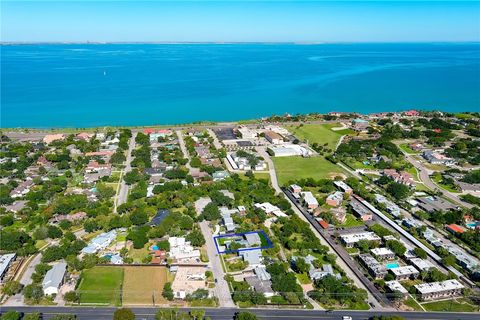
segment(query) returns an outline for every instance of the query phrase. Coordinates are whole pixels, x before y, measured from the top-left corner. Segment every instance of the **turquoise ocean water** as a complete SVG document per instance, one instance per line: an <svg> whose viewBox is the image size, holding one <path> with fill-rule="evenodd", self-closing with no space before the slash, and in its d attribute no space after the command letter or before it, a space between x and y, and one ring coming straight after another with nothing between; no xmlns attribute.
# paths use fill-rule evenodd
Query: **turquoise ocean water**
<svg viewBox="0 0 480 320"><path fill-rule="evenodd" d="M222 121L256 118L273 114L340 111L371 112L404 110L412 108L433 109L456 112L461 110L480 111L480 43L462 44L323 44L319 45L271 44L115 44L5 45L1 47L1 127L84 127L108 125L142 125L183 123L203 120Z"/></svg>

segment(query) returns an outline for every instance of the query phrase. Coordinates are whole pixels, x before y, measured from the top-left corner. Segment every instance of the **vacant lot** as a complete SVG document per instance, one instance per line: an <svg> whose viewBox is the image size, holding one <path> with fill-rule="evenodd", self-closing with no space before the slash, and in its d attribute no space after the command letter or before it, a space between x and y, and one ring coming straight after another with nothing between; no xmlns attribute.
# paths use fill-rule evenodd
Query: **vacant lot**
<svg viewBox="0 0 480 320"><path fill-rule="evenodd" d="M341 125L337 124L332 125L330 124L326 124L322 125L318 124L305 124L302 126L290 126L286 128L299 139L303 141L308 140L309 144L317 143L321 145L328 143L328 147L331 149L334 149L342 134L350 133L350 131L344 130L338 131L334 131L330 129L333 127L338 127Z"/></svg>
<svg viewBox="0 0 480 320"><path fill-rule="evenodd" d="M144 305L156 303L164 303L165 301L161 294L164 286L167 280L167 272L165 267L158 266L152 267L148 266L144 267L140 266L129 266L124 268L123 297L123 305Z"/></svg>
<svg viewBox="0 0 480 320"><path fill-rule="evenodd" d="M98 304L121 305L121 286L123 281L124 271L122 267L94 267L94 268L87 270L82 273L82 276L78 291L80 295L80 303L89 304Z"/></svg>
<svg viewBox="0 0 480 320"><path fill-rule="evenodd" d="M478 306L473 305L464 299L459 298L457 299L438 301L427 303L422 304L424 308L428 311L441 311L462 312L477 312L480 310Z"/></svg>
<svg viewBox="0 0 480 320"><path fill-rule="evenodd" d="M320 156L316 157L306 158L297 156L293 157L272 157L277 175L279 184L282 185L286 185L291 180L293 181L304 178L311 178L315 179L328 178L332 178L338 175L345 175L344 171L339 167Z"/></svg>

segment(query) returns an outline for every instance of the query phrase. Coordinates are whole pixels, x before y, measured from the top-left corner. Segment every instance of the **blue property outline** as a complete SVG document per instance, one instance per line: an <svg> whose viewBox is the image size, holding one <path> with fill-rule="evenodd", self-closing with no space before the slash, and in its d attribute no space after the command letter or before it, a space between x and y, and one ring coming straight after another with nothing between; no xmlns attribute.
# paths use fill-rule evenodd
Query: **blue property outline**
<svg viewBox="0 0 480 320"><path fill-rule="evenodd" d="M218 254L231 253L239 252L244 251L259 250L272 248L273 244L266 233L262 230L257 230L259 231L253 231L241 233L226 234L217 236L214 236L213 238ZM230 250L220 251L218 245L217 238L225 238L237 236L242 236L248 234L254 234L252 233L263 234L268 244L267 246L263 246L250 248L240 248L236 250Z"/></svg>

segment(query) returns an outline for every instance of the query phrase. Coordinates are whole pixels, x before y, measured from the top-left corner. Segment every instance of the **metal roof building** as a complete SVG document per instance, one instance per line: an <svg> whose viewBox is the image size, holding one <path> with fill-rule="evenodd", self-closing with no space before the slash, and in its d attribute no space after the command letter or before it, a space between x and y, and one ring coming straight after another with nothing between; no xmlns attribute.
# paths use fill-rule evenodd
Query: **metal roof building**
<svg viewBox="0 0 480 320"><path fill-rule="evenodd" d="M59 288L63 282L64 277L66 272L67 264L64 262L59 262L52 267L46 274L42 283L42 287L45 295L58 294Z"/></svg>

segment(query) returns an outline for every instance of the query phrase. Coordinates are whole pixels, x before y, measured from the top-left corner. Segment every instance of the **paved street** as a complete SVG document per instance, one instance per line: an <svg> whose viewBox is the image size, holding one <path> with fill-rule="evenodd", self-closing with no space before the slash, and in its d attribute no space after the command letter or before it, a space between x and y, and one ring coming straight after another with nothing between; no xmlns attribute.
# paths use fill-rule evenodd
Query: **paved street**
<svg viewBox="0 0 480 320"><path fill-rule="evenodd" d="M327 242L327 246L335 252L340 259L337 259L337 262L341 268L347 272L348 276L352 279L358 279L361 285L358 285L356 280L355 282L358 287L365 289L371 294L368 298L368 302L372 303L377 308L385 307L391 309L391 302L376 288L372 282L367 279L363 273L346 252L346 251L334 242L331 238L328 232L322 229L319 224L310 213L309 213L295 201L295 200L289 191L285 191L286 195L293 204L300 210L302 214L315 229L320 236ZM346 271L351 269L352 273Z"/></svg>
<svg viewBox="0 0 480 320"><path fill-rule="evenodd" d="M387 315L383 312L367 311L355 311L341 310L329 311L313 310L291 309L248 309L247 311L254 313L261 319L290 319L301 320L324 319L342 319L343 316L351 316L353 320L362 319L368 319L373 316ZM109 307L60 307L51 306L47 307L2 307L1 312L12 310L26 313L41 312L46 320L58 314L66 313L77 314L77 319L84 320L111 320L114 312L117 308ZM387 314L404 317L405 319L440 320L478 320L478 314L474 313L450 312L402 312L394 311ZM240 311L234 308L200 308L213 320L232 320L235 313ZM160 309L154 308L140 308L136 307L131 309L136 315L136 320L149 319L155 319L154 315ZM188 312L192 308L177 308L182 312Z"/></svg>
<svg viewBox="0 0 480 320"><path fill-rule="evenodd" d="M30 259L26 261L28 265L24 267L25 269L24 273L21 276L20 283L24 286L28 285L32 283L32 278L31 280L32 275L35 271L35 267L41 262L42 252L39 252L34 256ZM20 293L13 296L11 296L4 305L13 306L20 306L24 305L24 299L23 294ZM46 244L42 249L46 248L51 244ZM21 270L18 270L16 277L17 277ZM14 279L18 281L18 278Z"/></svg>
<svg viewBox="0 0 480 320"><path fill-rule="evenodd" d="M420 179L424 184L427 187L432 190L436 190L441 192L443 196L454 202L458 203L462 205L467 208L471 208L474 206L471 204L461 200L457 195L437 186L430 178L429 174L429 170L419 161L412 156L406 153L402 150L404 154L406 159L418 170Z"/></svg>
<svg viewBox="0 0 480 320"><path fill-rule="evenodd" d="M304 221L309 223L311 229L320 241L322 245L329 247L333 251L334 249L325 239L323 235L319 232L303 213L296 205L294 201L287 196L279 186L274 165L272 160L270 156L263 147L257 147L256 150L265 160L268 163L271 183L273 188L280 194L284 196L289 201L294 212ZM356 286L367 291L368 295L368 302L375 306L377 308L381 306L380 302L364 284L363 282L357 274L340 256L336 261L340 268L344 270L349 278L353 280Z"/></svg>
<svg viewBox="0 0 480 320"><path fill-rule="evenodd" d="M179 144L184 157L188 159L188 161L186 164L187 169L188 169L190 174L193 172L192 168L190 164L191 157L186 147L185 142L183 136L183 132L182 134L181 130L176 130L176 132L178 139Z"/></svg>
<svg viewBox="0 0 480 320"><path fill-rule="evenodd" d="M264 158L268 165L268 169L269 171L271 184L274 189L275 189L276 193L281 194L283 193L278 183L278 182L275 169L274 164L270 156L266 151L265 147L256 147L256 150L260 156Z"/></svg>
<svg viewBox="0 0 480 320"><path fill-rule="evenodd" d="M129 142L129 146L125 163L125 167L124 172L125 174L131 171L131 162L133 158L132 156L132 152L135 146L135 138L137 134L136 132L133 132ZM123 179L122 179L118 196L117 201L117 206L122 204L126 202L127 200L129 186L127 185Z"/></svg>
<svg viewBox="0 0 480 320"><path fill-rule="evenodd" d="M208 225L208 221L205 220L199 223L203 235L204 235L206 242L207 252L212 271L214 277L217 281L215 288L215 294L218 298L220 307L235 307L235 305L231 297L231 296L227 281L224 278L225 274L222 268L220 258L218 255L211 231Z"/></svg>

